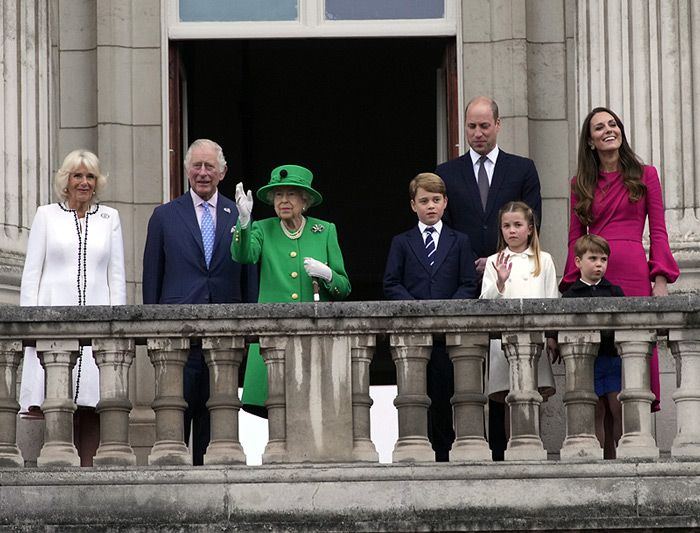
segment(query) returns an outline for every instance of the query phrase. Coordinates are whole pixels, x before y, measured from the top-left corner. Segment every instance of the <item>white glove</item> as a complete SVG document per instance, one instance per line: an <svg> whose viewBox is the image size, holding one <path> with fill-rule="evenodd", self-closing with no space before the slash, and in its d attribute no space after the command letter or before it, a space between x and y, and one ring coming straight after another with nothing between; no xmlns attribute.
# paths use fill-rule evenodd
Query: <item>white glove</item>
<svg viewBox="0 0 700 533"><path fill-rule="evenodd" d="M248 190L247 195L244 191L242 182L240 182L236 185L235 194L235 200L238 212L238 218L241 228L247 227L250 221L253 207L253 199L251 190Z"/></svg>
<svg viewBox="0 0 700 533"><path fill-rule="evenodd" d="M327 282L330 282L332 278L332 270L328 266L321 262L315 259L308 257L304 258L304 268L306 272L310 277L314 278L319 278L323 279Z"/></svg>

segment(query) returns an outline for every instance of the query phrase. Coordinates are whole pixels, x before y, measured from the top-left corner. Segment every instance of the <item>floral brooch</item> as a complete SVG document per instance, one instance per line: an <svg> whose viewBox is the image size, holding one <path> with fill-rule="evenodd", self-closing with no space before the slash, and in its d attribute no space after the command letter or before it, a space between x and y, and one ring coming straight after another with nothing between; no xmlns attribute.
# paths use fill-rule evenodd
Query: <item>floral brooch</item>
<svg viewBox="0 0 700 533"><path fill-rule="evenodd" d="M325 227L323 225L319 224L314 224L311 229L313 233L319 233L323 231L324 231Z"/></svg>

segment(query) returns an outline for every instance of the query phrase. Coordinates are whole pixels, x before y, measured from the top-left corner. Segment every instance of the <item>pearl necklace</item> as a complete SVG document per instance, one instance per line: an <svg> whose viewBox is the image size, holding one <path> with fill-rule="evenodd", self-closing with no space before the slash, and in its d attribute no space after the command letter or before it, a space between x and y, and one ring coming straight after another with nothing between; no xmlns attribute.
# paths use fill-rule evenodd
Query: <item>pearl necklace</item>
<svg viewBox="0 0 700 533"><path fill-rule="evenodd" d="M88 226L89 216L95 214L99 209L99 204L87 209L84 219L84 231L81 231L81 224L76 210L69 207L63 203L59 203L60 208L65 212L69 212L73 214L78 241L77 266L77 281L78 305L82 306L86 305L87 270L87 248ZM76 386L74 397L74 401L76 404L78 398L82 365L83 348L81 345L79 350Z"/></svg>
<svg viewBox="0 0 700 533"><path fill-rule="evenodd" d="M283 220L280 219L280 225L284 234L290 239L293 240L299 239L301 236L306 222L306 218L302 216L302 222L300 226L297 230L291 231L285 225Z"/></svg>

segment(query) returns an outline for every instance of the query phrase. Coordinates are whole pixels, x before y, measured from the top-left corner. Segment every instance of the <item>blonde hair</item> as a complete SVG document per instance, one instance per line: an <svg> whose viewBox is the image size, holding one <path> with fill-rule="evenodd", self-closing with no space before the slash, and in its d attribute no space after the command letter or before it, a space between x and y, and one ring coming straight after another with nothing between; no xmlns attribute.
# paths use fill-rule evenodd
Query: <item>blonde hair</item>
<svg viewBox="0 0 700 533"><path fill-rule="evenodd" d="M512 201L503 205L500 210L498 215L499 225L499 236L497 250L499 252L503 251L507 246L501 228L503 215L506 213L517 212L522 213L528 225L532 230L528 240L528 245L532 250L535 257L535 269L533 273L535 277L539 276L541 272L541 267L540 254L541 250L539 241L536 216L533 210L525 203L521 201Z"/></svg>
<svg viewBox="0 0 700 533"><path fill-rule="evenodd" d="M78 149L71 152L65 157L61 166L54 177L54 191L61 200L66 201L68 197L67 185L70 174L74 172L83 166L96 177L94 189L96 200L100 191L103 190L107 183L107 177L101 173L98 157L91 151L84 149Z"/></svg>

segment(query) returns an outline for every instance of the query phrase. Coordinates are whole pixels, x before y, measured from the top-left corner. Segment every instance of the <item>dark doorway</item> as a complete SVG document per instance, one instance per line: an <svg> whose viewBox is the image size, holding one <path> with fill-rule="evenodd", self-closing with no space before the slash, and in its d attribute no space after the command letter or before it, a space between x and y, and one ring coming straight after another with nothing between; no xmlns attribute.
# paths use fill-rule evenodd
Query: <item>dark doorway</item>
<svg viewBox="0 0 700 533"><path fill-rule="evenodd" d="M351 300L382 300L381 279L391 237L415 224L407 193L408 182L418 172L434 170L437 160L437 70L442 65L447 39L436 38L410 38L401 39L315 39L223 41L192 41L179 43L186 88L187 142L203 136L221 143L230 169L219 189L231 198L237 181L254 191L268 181L270 171L279 164L294 163L308 167L314 174L314 186L324 195L324 202L310 214L336 223L352 288ZM256 201L254 216L260 218L275 215L271 208Z"/></svg>
<svg viewBox="0 0 700 533"><path fill-rule="evenodd" d="M352 287L351 300L382 300L382 277L391 237L417 223L409 205L408 182L419 172L432 171L437 163L439 132L446 141L445 150L454 158L458 147L457 75L454 38L315 39L196 41L172 42L170 58L171 124L171 153L180 164L171 163L171 189L174 196L182 192L181 147L200 137L211 138L222 145L230 169L219 190L232 199L237 181L254 191L268 182L270 171L278 165L292 163L308 167L314 174L314 186L324 195L324 203L310 211L312 215L335 223ZM395 369L389 353L388 338L380 338L370 371L372 385L395 384ZM273 209L256 201L254 218L274 216ZM439 122L445 131L438 132Z"/></svg>

